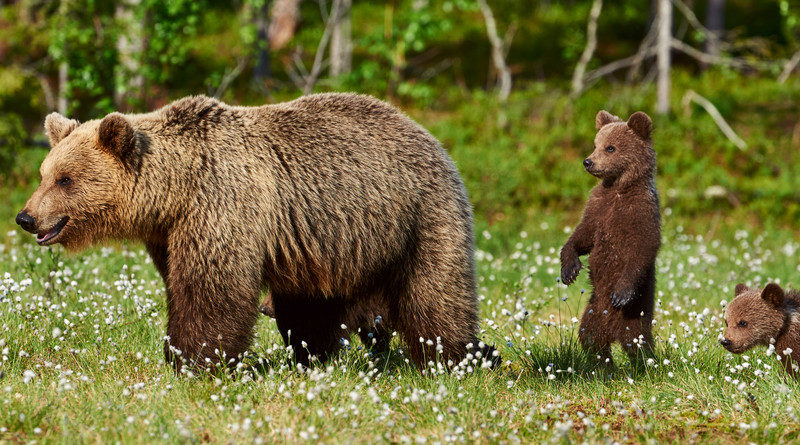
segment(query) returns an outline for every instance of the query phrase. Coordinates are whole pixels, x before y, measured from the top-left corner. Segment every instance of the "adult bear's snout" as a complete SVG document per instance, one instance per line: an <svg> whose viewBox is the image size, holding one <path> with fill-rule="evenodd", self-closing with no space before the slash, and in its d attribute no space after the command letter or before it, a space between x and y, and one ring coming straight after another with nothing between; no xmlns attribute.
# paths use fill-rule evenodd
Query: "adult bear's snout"
<svg viewBox="0 0 800 445"><path fill-rule="evenodd" d="M26 231L30 233L36 233L36 220L30 215L24 211L22 211L17 214L15 221L20 226Z"/></svg>

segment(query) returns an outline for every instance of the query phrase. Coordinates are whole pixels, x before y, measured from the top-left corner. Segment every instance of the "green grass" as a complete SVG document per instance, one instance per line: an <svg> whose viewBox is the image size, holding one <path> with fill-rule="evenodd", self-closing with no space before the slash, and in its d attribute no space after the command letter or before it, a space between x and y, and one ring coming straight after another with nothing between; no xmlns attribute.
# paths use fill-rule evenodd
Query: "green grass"
<svg viewBox="0 0 800 445"><path fill-rule="evenodd" d="M486 442L614 439L628 441L653 438L659 441L785 441L797 438L798 384L785 378L775 358L761 350L742 356L732 356L717 345L723 308L719 301L731 298L733 284L740 280L755 284L775 279L789 285L798 272L794 254L800 246L786 230L767 234L721 225L711 237L687 234L678 220L666 217L665 242L658 262L659 288L656 331L657 359L642 369L633 369L620 350L616 350L617 369L606 372L576 347L576 323L585 299L586 277L568 289L556 283L558 246L567 237L557 219L537 224L510 241L511 251L483 250L491 240L491 231L480 234L478 258L484 337L498 345L505 363L499 371L419 372L398 359L400 344L395 344L389 356L371 357L353 337L350 349L332 362L302 372L293 367L272 319L261 319L253 352L267 363L255 374L246 368L230 376L177 376L162 361L162 339L166 322L162 283L141 246L125 244L92 250L79 256L66 256L59 248L41 249L16 230L6 235L0 249L2 281L0 309L3 378L0 382L0 438L15 441L252 441L375 441L460 440Z"/></svg>
<svg viewBox="0 0 800 445"><path fill-rule="evenodd" d="M428 110L408 110L444 141L462 171L476 209L477 261L483 337L498 346L505 364L499 370L415 370L405 363L397 340L388 355L372 356L354 337L339 358L308 370L298 370L282 343L273 319L261 318L248 365L264 360L258 370L247 365L232 375L176 376L161 356L166 314L163 284L140 244L118 243L70 256L60 248L41 248L13 225L13 217L35 187L34 174L46 151L25 151L0 192L7 200L0 215L0 440L15 442L305 442L599 442L604 440L675 442L786 442L799 439L800 386L785 376L776 359L760 349L735 357L716 344L723 327L723 300L731 300L736 282L760 285L771 280L798 288L798 263L796 156L797 141L787 127L795 126L798 83L777 90L770 79L687 77L676 76L676 104L687 84L711 98L752 147L745 153L728 144L704 114L696 110L656 122L664 225L663 247L659 256L655 360L635 370L620 349L615 349L616 370L600 367L576 345L577 323L589 292L586 272L569 288L557 283L558 251L576 222L593 179L581 171L578 162L592 142L594 113L601 107L623 115L647 106L652 91L617 87L591 92L574 102L540 84L516 93L503 108L481 93L457 95ZM710 185L724 185L732 198L720 202L702 195Z"/></svg>

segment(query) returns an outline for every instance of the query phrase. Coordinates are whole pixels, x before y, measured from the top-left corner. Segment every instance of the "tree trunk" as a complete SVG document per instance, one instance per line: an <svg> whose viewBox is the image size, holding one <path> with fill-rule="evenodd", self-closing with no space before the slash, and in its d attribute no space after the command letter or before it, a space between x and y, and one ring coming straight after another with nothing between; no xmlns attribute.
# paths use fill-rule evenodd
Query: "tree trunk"
<svg viewBox="0 0 800 445"><path fill-rule="evenodd" d="M671 0L659 0L658 19L657 58L658 73L657 84L657 103L656 110L657 114L668 114L670 110L669 95L670 97L670 86L671 51L672 7Z"/></svg>
<svg viewBox="0 0 800 445"><path fill-rule="evenodd" d="M351 16L350 12L352 4L352 0L342 0L340 3L340 10L337 14L331 13L330 16L338 18L332 30L330 49L330 75L337 76L349 72L351 68L352 49L351 32Z"/></svg>
<svg viewBox="0 0 800 445"><path fill-rule="evenodd" d="M510 70L507 65L505 59L505 50L503 42L500 38L498 33L495 19L493 13L486 0L478 0L478 4L484 17L485 25L487 29L487 33L492 49L492 59L498 74L498 95L501 102L505 102L508 98L512 87L512 79Z"/></svg>
<svg viewBox="0 0 800 445"><path fill-rule="evenodd" d="M138 57L143 53L143 32L144 24L137 21L134 12L140 5L141 0L130 0L116 4L115 17L123 30L119 35L116 46L119 56L119 64L116 75L114 98L116 109L128 109L125 100L128 94L133 94L138 100L142 99L144 81Z"/></svg>
<svg viewBox="0 0 800 445"><path fill-rule="evenodd" d="M707 0L706 27L709 31L705 44L705 52L714 56L719 56L720 52L720 40L723 34L724 28L725 0Z"/></svg>
<svg viewBox="0 0 800 445"><path fill-rule="evenodd" d="M602 8L602 0L594 0L590 13L587 29L587 44L580 58L573 74L572 85L572 96L576 97L581 93L584 88L584 77L586 68L592 57L597 45L597 24Z"/></svg>
<svg viewBox="0 0 800 445"><path fill-rule="evenodd" d="M64 61L59 64L58 75L58 88L57 109L62 115L66 115L68 106L67 101L66 93L68 81L68 63Z"/></svg>
<svg viewBox="0 0 800 445"><path fill-rule="evenodd" d="M270 76L270 60L269 55L270 47L268 35L269 27L269 21L268 17L269 11L269 1L265 1L259 10L255 11L254 19L257 30L256 47L256 65L253 74L253 81L258 85L263 85L265 80Z"/></svg>
<svg viewBox="0 0 800 445"><path fill-rule="evenodd" d="M300 0L275 0L274 5L272 9L269 27L269 45L270 49L277 51L287 44L293 38L299 14L299 4Z"/></svg>

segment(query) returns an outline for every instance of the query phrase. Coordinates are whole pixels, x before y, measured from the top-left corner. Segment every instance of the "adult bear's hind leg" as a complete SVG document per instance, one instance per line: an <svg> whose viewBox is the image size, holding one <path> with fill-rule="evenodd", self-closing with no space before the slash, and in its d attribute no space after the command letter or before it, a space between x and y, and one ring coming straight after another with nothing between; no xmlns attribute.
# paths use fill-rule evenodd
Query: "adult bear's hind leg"
<svg viewBox="0 0 800 445"><path fill-rule="evenodd" d="M463 239L465 245L449 249L442 247L441 240L425 239L419 241L406 269L406 273L398 288L395 315L397 321L396 326L403 336L411 358L419 367L425 367L429 361L438 361L458 363L468 352L467 345L472 344L477 350L479 322L473 270L471 242Z"/></svg>

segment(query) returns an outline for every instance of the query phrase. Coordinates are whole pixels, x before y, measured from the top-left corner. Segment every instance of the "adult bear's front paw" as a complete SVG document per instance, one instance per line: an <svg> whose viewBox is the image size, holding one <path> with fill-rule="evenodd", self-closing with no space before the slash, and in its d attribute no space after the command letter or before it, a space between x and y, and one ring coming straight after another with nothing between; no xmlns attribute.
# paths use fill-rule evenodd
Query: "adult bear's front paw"
<svg viewBox="0 0 800 445"><path fill-rule="evenodd" d="M582 265L581 261L576 257L573 261L562 261L561 274L561 280L564 284L569 285L573 283L579 274L580 270L582 269Z"/></svg>
<svg viewBox="0 0 800 445"><path fill-rule="evenodd" d="M633 300L635 294L632 289L624 289L620 290L616 290L610 294L611 303L614 308L620 308L625 306Z"/></svg>

